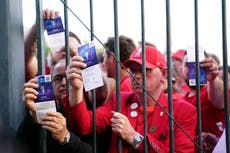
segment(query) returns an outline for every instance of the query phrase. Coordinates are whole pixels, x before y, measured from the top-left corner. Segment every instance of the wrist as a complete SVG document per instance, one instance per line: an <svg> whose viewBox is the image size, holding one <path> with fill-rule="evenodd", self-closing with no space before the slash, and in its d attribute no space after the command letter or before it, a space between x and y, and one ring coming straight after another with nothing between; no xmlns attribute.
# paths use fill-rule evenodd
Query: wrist
<svg viewBox="0 0 230 153"><path fill-rule="evenodd" d="M142 142L143 142L144 138L142 135L137 132L135 134L132 142L131 145L134 149L137 149Z"/></svg>
<svg viewBox="0 0 230 153"><path fill-rule="evenodd" d="M69 133L68 129L65 135L66 136L62 138L59 142L59 144L64 145L68 143L69 143L71 136L70 131Z"/></svg>
<svg viewBox="0 0 230 153"><path fill-rule="evenodd" d="M33 119L36 124L37 122L36 111L29 110L29 113L30 115Z"/></svg>

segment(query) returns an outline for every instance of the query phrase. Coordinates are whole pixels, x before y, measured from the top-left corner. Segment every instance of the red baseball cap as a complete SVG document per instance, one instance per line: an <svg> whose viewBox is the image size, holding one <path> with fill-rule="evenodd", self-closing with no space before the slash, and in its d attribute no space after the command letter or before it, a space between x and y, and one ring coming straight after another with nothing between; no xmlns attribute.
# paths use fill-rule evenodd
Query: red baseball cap
<svg viewBox="0 0 230 153"><path fill-rule="evenodd" d="M173 55L172 53L172 58L179 59L177 60L182 60L186 52L186 50L182 49L177 50Z"/></svg>
<svg viewBox="0 0 230 153"><path fill-rule="evenodd" d="M160 52L154 47L148 46L147 45L145 49L146 51L146 68L156 68L156 67L160 68L167 69L166 65L166 61L164 55ZM142 64L142 48L137 48L137 49L133 51L128 60L127 60L123 63L125 67L130 67L130 63L132 62L136 62L140 64Z"/></svg>

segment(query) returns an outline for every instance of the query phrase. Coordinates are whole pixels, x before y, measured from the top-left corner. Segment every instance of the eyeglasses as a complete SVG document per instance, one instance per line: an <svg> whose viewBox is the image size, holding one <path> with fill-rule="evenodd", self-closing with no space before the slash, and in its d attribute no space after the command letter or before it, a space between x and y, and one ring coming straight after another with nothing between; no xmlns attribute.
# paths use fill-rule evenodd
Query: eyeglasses
<svg viewBox="0 0 230 153"><path fill-rule="evenodd" d="M59 74L55 76L53 76L52 80L54 83L58 83L62 82L63 78L66 79L66 74Z"/></svg>

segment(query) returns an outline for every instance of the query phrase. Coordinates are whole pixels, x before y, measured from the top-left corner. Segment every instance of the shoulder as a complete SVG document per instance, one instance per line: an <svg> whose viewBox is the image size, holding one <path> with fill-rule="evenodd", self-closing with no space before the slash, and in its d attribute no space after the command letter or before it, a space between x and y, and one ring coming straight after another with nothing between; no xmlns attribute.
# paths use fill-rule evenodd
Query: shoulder
<svg viewBox="0 0 230 153"><path fill-rule="evenodd" d="M173 103L174 111L178 112L176 111L185 112L194 112L195 114L196 110L196 107L194 106L190 103L183 99L179 98L175 99L173 99Z"/></svg>

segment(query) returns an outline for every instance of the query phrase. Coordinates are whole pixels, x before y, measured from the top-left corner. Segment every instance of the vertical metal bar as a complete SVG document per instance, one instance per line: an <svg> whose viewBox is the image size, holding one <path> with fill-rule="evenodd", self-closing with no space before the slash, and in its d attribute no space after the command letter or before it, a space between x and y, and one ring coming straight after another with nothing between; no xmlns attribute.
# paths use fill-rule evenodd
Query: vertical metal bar
<svg viewBox="0 0 230 153"><path fill-rule="evenodd" d="M45 61L44 44L44 38L43 27L43 23L42 6L42 0L36 0L36 21L37 37L37 45L38 53L37 51L38 65L38 73L39 75L44 74L45 74Z"/></svg>
<svg viewBox="0 0 230 153"><path fill-rule="evenodd" d="M96 153L97 151L97 135L96 131L97 133L96 128L96 92L94 88L91 92L92 92L93 102L93 153ZM90 32L91 41L95 40L94 39L94 24L93 20L94 22L93 17L93 0L88 1L90 2L90 28L91 34Z"/></svg>
<svg viewBox="0 0 230 153"><path fill-rule="evenodd" d="M225 103L224 104L225 108L225 112L226 132L226 149L227 153L230 153L230 146L228 145L230 142L230 131L229 110L229 106L228 101L229 103L228 94L228 71L227 69L228 65L228 61L227 56L228 58L227 51L227 37L226 18L226 1L224 0L222 0L222 38L223 56L223 65L224 83L224 99Z"/></svg>
<svg viewBox="0 0 230 153"><path fill-rule="evenodd" d="M117 0L114 0L114 41L115 39L114 44L115 57L117 57L117 60L121 61L120 60L120 56L119 43L118 26L118 15L117 4ZM117 99L116 106L116 111L119 112L120 112L120 66L118 61L116 61L116 101ZM119 137L117 137L118 139L117 141L118 153L121 153L122 151L122 146L121 141Z"/></svg>
<svg viewBox="0 0 230 153"><path fill-rule="evenodd" d="M148 151L147 134L147 126L148 128L147 121L147 114L146 107L147 109L146 94L145 90L146 88L146 65L145 60L146 62L145 40L145 22L144 5L144 0L141 0L141 26L142 42L142 83L144 88L143 89L143 108L144 108L143 112L143 116L144 120L143 121L144 127L143 131L144 129L144 153L147 153Z"/></svg>
<svg viewBox="0 0 230 153"><path fill-rule="evenodd" d="M194 3L194 13L195 35L195 47L196 63L196 91L197 103L196 101L197 109L197 116L198 132L198 143L200 147L200 151L198 152L202 153L203 152L202 143L202 129L201 116L201 112L200 95L200 88L199 83L200 85L200 80L199 75L200 77L199 59L199 46L198 25L198 4L197 0L195 0Z"/></svg>
<svg viewBox="0 0 230 153"><path fill-rule="evenodd" d="M42 6L42 0L36 0L36 21L37 39L37 45L38 53L37 51L38 63L38 75L45 74L45 60L44 45L44 41L43 26ZM39 147L40 150L38 151L41 153L45 153L47 152L47 148L46 141L47 130L41 128L40 134Z"/></svg>
<svg viewBox="0 0 230 153"><path fill-rule="evenodd" d="M174 153L174 121L172 120L173 116L174 116L173 110L172 93L172 77L171 60L171 34L170 27L171 29L170 14L170 0L166 0L166 38L167 56L167 62L168 80L168 105L169 113L172 117L172 118L169 119L170 141L170 152L173 153Z"/></svg>
<svg viewBox="0 0 230 153"><path fill-rule="evenodd" d="M66 68L69 63L70 54L69 45L69 32L68 17L68 8L65 6L68 6L68 0L64 0L64 17L65 33L65 44L66 58L65 56L66 62ZM69 84L67 80L66 84L67 88L66 86L67 94L69 91Z"/></svg>

